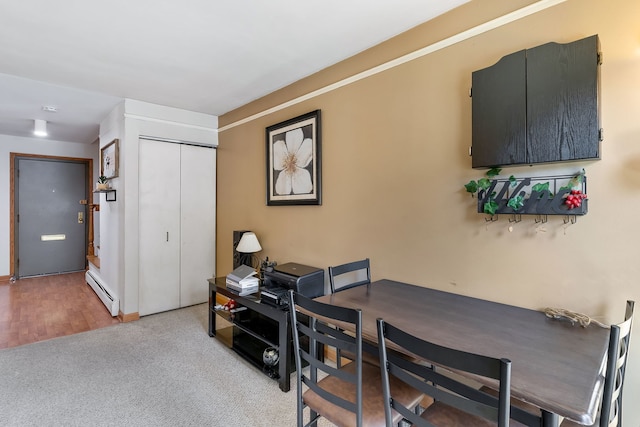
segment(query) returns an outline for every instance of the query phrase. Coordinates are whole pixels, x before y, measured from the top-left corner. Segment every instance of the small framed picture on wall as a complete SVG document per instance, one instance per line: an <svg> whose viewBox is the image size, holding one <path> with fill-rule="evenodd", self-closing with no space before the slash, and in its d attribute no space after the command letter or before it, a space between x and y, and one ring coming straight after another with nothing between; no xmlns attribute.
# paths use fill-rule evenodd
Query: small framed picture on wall
<svg viewBox="0 0 640 427"><path fill-rule="evenodd" d="M316 110L266 128L267 192L266 202L268 206L283 205L321 205L321 117L320 110Z"/></svg>
<svg viewBox="0 0 640 427"><path fill-rule="evenodd" d="M115 139L101 149L101 167L100 174L108 179L114 178L118 176L118 167L119 161L118 154L119 146L119 139Z"/></svg>

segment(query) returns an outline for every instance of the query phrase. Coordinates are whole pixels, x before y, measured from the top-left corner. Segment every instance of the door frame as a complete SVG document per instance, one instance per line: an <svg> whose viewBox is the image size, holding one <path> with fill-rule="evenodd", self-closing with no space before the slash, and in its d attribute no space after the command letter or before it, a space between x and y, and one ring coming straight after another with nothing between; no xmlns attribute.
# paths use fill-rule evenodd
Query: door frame
<svg viewBox="0 0 640 427"><path fill-rule="evenodd" d="M15 277L16 240L15 208L15 192L16 188L15 175L15 166L17 158L43 159L61 161L72 161L85 164L88 168L87 179L87 192L86 196L87 204L93 203L92 194L93 170L93 159L72 157L31 154L10 152L10 232L9 236L10 244L10 253L9 274L11 278ZM85 246L88 246L88 233L85 233Z"/></svg>

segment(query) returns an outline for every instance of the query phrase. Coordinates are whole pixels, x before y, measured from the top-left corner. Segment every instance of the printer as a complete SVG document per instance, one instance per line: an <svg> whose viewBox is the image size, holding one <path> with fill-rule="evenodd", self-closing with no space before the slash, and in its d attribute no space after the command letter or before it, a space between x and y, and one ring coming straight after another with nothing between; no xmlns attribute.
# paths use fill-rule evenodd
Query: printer
<svg viewBox="0 0 640 427"><path fill-rule="evenodd" d="M274 266L272 271L264 271L263 276L263 285L261 289L261 302L281 308L286 308L287 304L287 292L291 289L307 297L312 298L324 295L324 270L319 268L295 263L287 263Z"/></svg>

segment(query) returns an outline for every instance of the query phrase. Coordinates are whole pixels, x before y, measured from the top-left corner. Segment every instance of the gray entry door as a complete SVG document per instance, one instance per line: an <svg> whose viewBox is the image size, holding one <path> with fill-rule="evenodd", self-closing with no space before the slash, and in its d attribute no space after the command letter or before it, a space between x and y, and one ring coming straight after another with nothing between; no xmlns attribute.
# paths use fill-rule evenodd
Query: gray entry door
<svg viewBox="0 0 640 427"><path fill-rule="evenodd" d="M17 158L15 185L17 244L16 276L21 277L79 271L85 269L86 255L86 205L79 203L87 198L87 164L80 162L43 159Z"/></svg>

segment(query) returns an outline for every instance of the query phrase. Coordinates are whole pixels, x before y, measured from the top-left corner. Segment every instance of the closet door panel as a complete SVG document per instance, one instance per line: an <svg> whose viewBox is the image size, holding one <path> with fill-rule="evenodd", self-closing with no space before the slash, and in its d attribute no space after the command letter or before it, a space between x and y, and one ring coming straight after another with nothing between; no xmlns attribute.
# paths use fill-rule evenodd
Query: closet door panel
<svg viewBox="0 0 640 427"><path fill-rule="evenodd" d="M212 148L182 145L181 150L181 238L181 278L180 303L182 307L208 301L208 284L207 279L215 276L215 238L216 166L216 151Z"/></svg>
<svg viewBox="0 0 640 427"><path fill-rule="evenodd" d="M139 149L139 315L145 315L178 308L180 299L180 145L140 139Z"/></svg>

